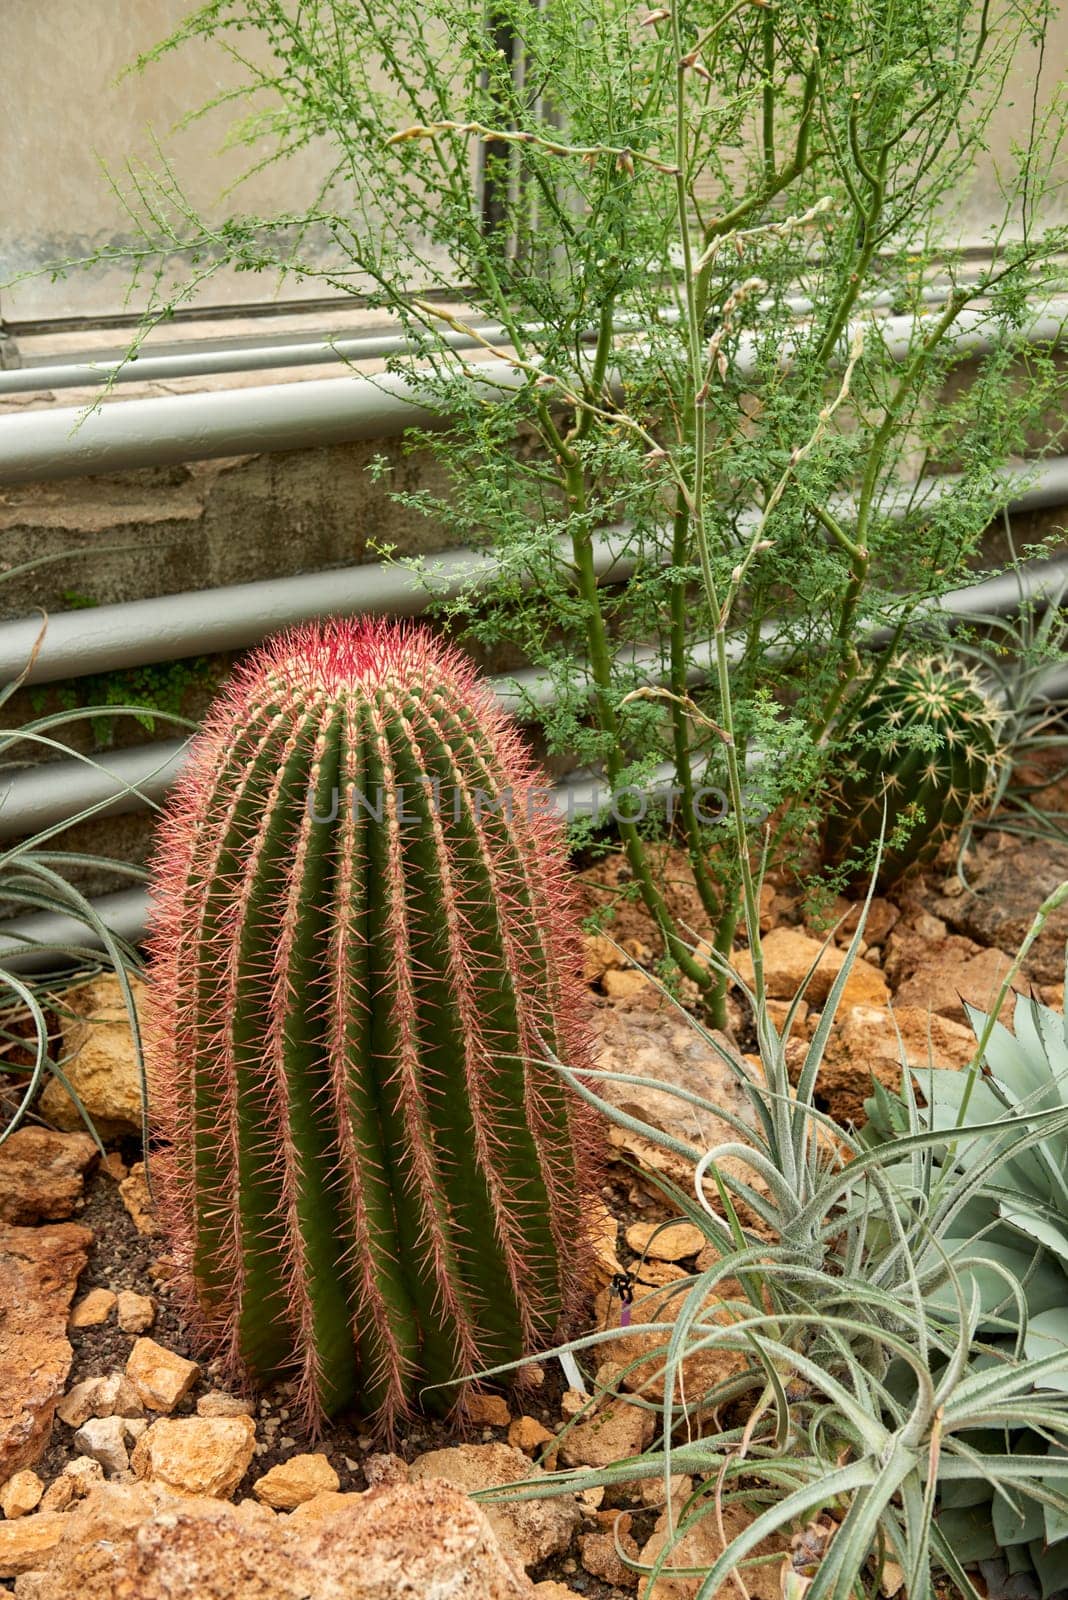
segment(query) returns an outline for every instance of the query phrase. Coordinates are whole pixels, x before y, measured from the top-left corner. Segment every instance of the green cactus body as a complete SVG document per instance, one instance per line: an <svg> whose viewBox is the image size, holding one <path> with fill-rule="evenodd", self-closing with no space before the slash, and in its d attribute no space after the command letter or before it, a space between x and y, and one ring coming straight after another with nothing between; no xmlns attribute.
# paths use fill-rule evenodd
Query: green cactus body
<svg viewBox="0 0 1068 1600"><path fill-rule="evenodd" d="M586 1113L546 1058L549 1052L578 1070L588 1063L581 1015L579 945L557 829L537 809L537 775L491 696L460 657L417 629L335 623L271 643L243 669L210 715L166 818L157 858L149 1030L159 1184L189 1305L204 1335L234 1376L297 1377L309 1420L354 1404L390 1425L423 1390L530 1353L552 1336L573 1300L587 1160ZM438 1404L457 1400L451 1388L437 1390Z"/></svg>
<svg viewBox="0 0 1068 1600"><path fill-rule="evenodd" d="M893 662L862 706L854 727L841 731L850 737L847 764L834 792L834 807L824 835L825 857L835 864L858 852L870 851L884 830L888 840L901 820L913 824L903 845L885 851L879 872L882 883L890 882L915 862L929 858L992 788L1002 757L999 735L1002 718L974 671L950 657L920 659L900 658Z"/></svg>

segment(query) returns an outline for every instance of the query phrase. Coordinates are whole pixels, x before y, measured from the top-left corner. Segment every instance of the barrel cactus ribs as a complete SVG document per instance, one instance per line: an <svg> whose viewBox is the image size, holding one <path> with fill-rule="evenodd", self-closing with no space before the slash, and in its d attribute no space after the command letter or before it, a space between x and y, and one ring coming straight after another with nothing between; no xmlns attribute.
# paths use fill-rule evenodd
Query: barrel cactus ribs
<svg viewBox="0 0 1068 1600"><path fill-rule="evenodd" d="M412 626L340 622L304 628L267 644L240 670L210 713L165 817L156 859L148 1039L157 1149L154 1171L188 1306L205 1342L235 1378L295 1378L310 1423L353 1405L388 1428L419 1399L454 1404L457 1378L544 1348L572 1304L591 1145L585 1106L565 1088L549 1054L579 1071L587 1064L578 933L557 826L546 814L537 772L491 694L462 656Z"/></svg>

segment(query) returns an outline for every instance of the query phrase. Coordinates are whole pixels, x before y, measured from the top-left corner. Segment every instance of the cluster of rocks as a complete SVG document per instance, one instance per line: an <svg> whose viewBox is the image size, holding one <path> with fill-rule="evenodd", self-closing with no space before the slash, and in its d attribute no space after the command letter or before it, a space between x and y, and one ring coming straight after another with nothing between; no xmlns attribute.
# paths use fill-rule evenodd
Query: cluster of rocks
<svg viewBox="0 0 1068 1600"><path fill-rule="evenodd" d="M650 1442L653 1414L621 1398L591 1411L586 1395L565 1394L564 1414L590 1413L557 1436L530 1414L514 1415L502 1396L473 1396L469 1421L507 1432L507 1441L459 1445L425 1452L409 1463L392 1454L369 1455L362 1466L369 1490L342 1492L340 1475L325 1452L296 1451L256 1476L257 1420L252 1403L216 1389L199 1394L194 1415L172 1415L201 1377L199 1366L143 1335L134 1342L124 1370L82 1379L67 1390L54 1408L58 1423L72 1431L76 1455L47 1487L31 1466L20 1466L0 1488L0 1578L15 1578L15 1595L43 1600L79 1592L88 1600L120 1595L273 1600L304 1594L355 1599L401 1592L414 1598L443 1595L445 1575L463 1572L465 1597L570 1600L573 1592L560 1583L533 1583L527 1574L555 1556L621 1590L635 1589L640 1575L619 1553L641 1563L646 1553L632 1535L632 1514L603 1508L604 1488L476 1506L468 1496L517 1482L535 1486L550 1465L600 1468L638 1453ZM639 1507L663 1506L663 1485L650 1478L637 1487ZM659 1247L677 1251L691 1242L667 1229ZM675 1600L678 1585L657 1588L649 1600Z"/></svg>
<svg viewBox="0 0 1068 1600"><path fill-rule="evenodd" d="M555 1412L526 1399L536 1417L497 1394L473 1396L469 1416L483 1441L427 1450L409 1460L362 1446L359 1462L302 1446L283 1406L277 1413L211 1386L212 1374L167 1345L166 1283L129 1282L77 1291L94 1239L82 1220L85 1178L99 1155L62 1086L52 1083L41 1106L60 1130L26 1126L0 1146L0 1571L22 1600L165 1600L271 1600L465 1596L467 1600L558 1600L637 1593L640 1600L691 1600L700 1579L666 1571L651 1584L644 1575L670 1537L664 1486L658 1478L559 1494L539 1491L544 1474L566 1468L603 1469L647 1449L664 1384L657 1348L686 1300L678 1286L711 1262L702 1232L684 1221L664 1225L657 1201L630 1178L627 1249L641 1260L642 1289L624 1333L610 1280L620 1267L616 1216L590 1219L598 1263L596 1318L617 1336L598 1346L597 1401L570 1389ZM953 877L873 902L828 1044L820 1087L828 1108L840 1121L860 1118L872 1075L896 1088L902 1053L913 1066L960 1067L975 1045L962 1005L989 1006L1049 879L1068 877L1068 856L996 839L982 845L967 888ZM601 1066L664 1084L603 1084L603 1092L639 1119L700 1147L722 1143L752 1112L725 1057L733 1047L724 1035L711 1044L664 1000L645 972L653 957L636 920L619 946L604 938L587 941L587 976L601 997ZM762 903L762 960L774 1016L781 1024L797 987L812 971L787 1058L798 1068L856 928L856 907L835 907L843 921L832 938L805 923L798 898L769 884ZM101 979L71 1000L67 1070L76 1092L107 1139L140 1131L140 1095L121 998L115 985ZM1046 928L1016 989L1032 986L1047 1003L1063 1004L1060 968L1068 911ZM629 1128L612 1127L609 1143L652 1175L690 1185L687 1163ZM143 1166L127 1169L114 1151L105 1162L139 1235L158 1236ZM707 1569L719 1553L719 1520L706 1517L672 1551L671 1568ZM684 1367L686 1392L697 1393L730 1377L744 1358L732 1350L704 1349ZM786 1549L772 1544L745 1581L753 1600L778 1600ZM72 1334L104 1336L109 1359L71 1384ZM729 1323L739 1286L723 1283L704 1313ZM679 1100L672 1086L697 1093L733 1120ZM491 1492L520 1482L529 1498L501 1499ZM733 1535L740 1511L728 1505L721 1532ZM683 1504L692 1484L678 1477L671 1496ZM548 1563L566 1581L535 1581ZM744 951L737 962L744 981L753 971Z"/></svg>
<svg viewBox="0 0 1068 1600"><path fill-rule="evenodd" d="M638 1570L662 1517L664 1487L655 1479L632 1486L631 1508L605 1504L605 1488L477 1504L469 1498L520 1481L529 1488L557 1467L599 1468L642 1451L652 1438L653 1416L621 1394L596 1407L575 1390L566 1393L557 1423L543 1404L537 1417L492 1394L471 1396L468 1419L486 1441L428 1450L409 1461L369 1449L359 1463L303 1448L285 1429L289 1414L210 1387L210 1373L153 1335L160 1307L155 1293L98 1284L78 1294L94 1235L74 1218L84 1206L84 1180L99 1156L93 1141L80 1133L26 1127L0 1145L0 1193L5 1200L0 1249L0 1581L13 1581L16 1596L47 1600L79 1592L87 1600L116 1596L283 1600L296 1596L443 1596L453 1582L469 1599L574 1600L576 1593L632 1593L642 1582ZM686 1224L662 1230L636 1223L628 1242L664 1268L695 1253L701 1235ZM72 1340L116 1330L126 1336L121 1363L70 1382ZM681 1600L695 1585L663 1579L648 1600ZM127 1210L143 1231L155 1231L146 1193ZM603 1244L606 1264L614 1267L615 1224L606 1214ZM580 1587L531 1578L549 1562ZM65 1446L59 1471L42 1468L51 1439ZM112 1155L107 1175L125 1189L130 1175ZM617 1370L608 1362L598 1380L609 1385Z"/></svg>
<svg viewBox="0 0 1068 1600"><path fill-rule="evenodd" d="M1068 846L1032 843L996 833L984 837L969 860L967 882L954 875L906 882L891 898L875 897L870 904L859 949L843 990L818 1082L821 1105L841 1124L863 1120L863 1100L870 1094L872 1075L891 1090L899 1086L903 1051L910 1067L958 1069L970 1061L976 1041L964 1007L990 1009L1041 901L1068 876ZM606 998L603 1034L613 1069L676 1081L691 1089L699 1078L730 1094L729 1077L711 1051L685 1042L686 1021L669 1011L644 967L652 965L653 949L635 936L637 908L630 907L629 936L618 944L602 937L587 941L587 977ZM773 1022L782 1026L798 989L809 978L804 1000L795 1008L788 1063L798 1071L858 924L860 905L842 898L829 908L821 925L806 924L800 893L765 883L761 903L763 971ZM1068 933L1068 906L1049 919L1011 988L1063 1009L1064 948ZM601 1091L614 1100L642 1101L640 1114L667 1132L679 1133L678 1101L608 1085ZM752 954L744 949L734 956L740 977L752 983ZM625 1148L657 1165L657 1158L629 1137ZM687 869L681 856L673 870L685 888ZM1003 1003L1001 1020L1011 1020L1012 994ZM641 1065L623 1064L637 1047ZM733 1001L735 1022L743 1024L743 1009ZM702 1144L695 1127L683 1137Z"/></svg>

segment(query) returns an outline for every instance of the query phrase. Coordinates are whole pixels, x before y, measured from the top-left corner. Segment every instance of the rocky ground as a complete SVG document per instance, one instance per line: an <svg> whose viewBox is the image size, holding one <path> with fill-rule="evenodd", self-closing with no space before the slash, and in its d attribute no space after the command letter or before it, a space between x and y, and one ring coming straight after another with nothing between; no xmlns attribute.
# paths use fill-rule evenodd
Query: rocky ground
<svg viewBox="0 0 1068 1600"><path fill-rule="evenodd" d="M442 1422L420 1422L387 1455L357 1422L337 1424L318 1444L301 1435L285 1386L253 1400L225 1393L189 1343L171 1300L167 1261L140 1160L138 1089L127 1030L113 984L102 978L67 1000L86 1019L67 1024L68 1069L109 1150L102 1162L63 1091L53 1082L41 1099L39 1119L0 1146L0 1585L26 1600L111 1597L266 1600L445 1596L610 1600L688 1600L699 1584L693 1577L660 1578L652 1588L617 1553L649 1563L665 1538L661 1483L480 1507L467 1492L534 1477L552 1466L600 1466L639 1452L652 1434L652 1415L631 1400L657 1391L652 1362L620 1379L617 1396L575 1421L583 1402L550 1360L522 1393L483 1395L465 1438ZM973 1048L961 1002L988 1005L1041 898L1068 875L1068 849L988 834L969 863L968 886L937 872L875 902L828 1049L821 1106L842 1122L860 1117L872 1072L893 1088L899 1076L898 1029L910 1061L960 1067ZM628 898L625 864L613 856L585 874L591 903L615 902L614 943L593 936L586 948L604 1066L691 1088L742 1116L746 1105L730 1073L646 976L658 953L648 919ZM609 1129L604 1211L589 1218L599 1263L589 1285L591 1327L617 1324L620 1306L608 1293L610 1274L642 1258L641 1276L652 1289L634 1310L635 1323L671 1314L656 1292L703 1264L701 1234L687 1223L650 1237L669 1214L654 1181L659 1173L687 1183L681 1164L638 1134ZM826 937L784 885L768 884L762 905L762 944L770 991L783 1010ZM649 1123L702 1145L719 1141L727 1125L658 1090L616 1084L605 1093ZM1061 1006L1068 911L1048 925L1017 985ZM845 901L831 911L846 918L816 970L793 1049L800 1059L856 919ZM810 1560L802 1539L747 1580L753 1600L779 1600L781 1564ZM662 856L663 882L685 920L700 931L691 884L677 856ZM633 1338L599 1346L602 1387L641 1351ZM714 1560L712 1518L675 1559L693 1568ZM715 1382L735 1356L705 1355L689 1387ZM739 1008L733 1017L736 1048L745 1055L748 1028Z"/></svg>

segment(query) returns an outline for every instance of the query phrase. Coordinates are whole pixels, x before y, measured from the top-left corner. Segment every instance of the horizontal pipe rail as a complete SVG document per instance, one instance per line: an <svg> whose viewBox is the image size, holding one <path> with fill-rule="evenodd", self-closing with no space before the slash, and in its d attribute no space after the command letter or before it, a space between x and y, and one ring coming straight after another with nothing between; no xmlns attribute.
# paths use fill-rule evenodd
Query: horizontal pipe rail
<svg viewBox="0 0 1068 1600"><path fill-rule="evenodd" d="M450 550L426 556L423 572L394 563L378 563L80 609L51 616L34 657L42 625L40 615L0 623L0 684L26 673L25 683L37 685L86 675L248 647L275 632L318 616L350 614L413 616L424 612L435 599L454 598L465 590L490 583L500 564L490 552ZM1012 489L1007 510L1016 514L1068 503L1068 457L1005 468L1000 475ZM622 526L605 529L594 545L595 568L602 582L624 581L635 565L625 552L628 530ZM932 503L953 489L956 480L944 476L889 496L881 509L892 517ZM845 498L833 508L844 518L850 515L851 502Z"/></svg>
<svg viewBox="0 0 1068 1600"><path fill-rule="evenodd" d="M402 333L391 332L360 335L326 335L316 341L280 341L272 344L250 345L236 342L230 347L127 356L91 361L30 365L0 372L0 395L133 382L171 381L184 378L338 363L352 364L414 353L414 343ZM452 350L476 349L484 340L496 344L510 339L509 331L501 324L476 322L471 333L463 334L447 330L434 337Z"/></svg>
<svg viewBox="0 0 1068 1600"><path fill-rule="evenodd" d="M313 447L393 436L413 427L439 427L447 422L436 399L416 377L388 374L372 377L339 377L156 398L106 402L90 410L74 407L34 409L0 419L0 483L21 483L279 450ZM977 355L993 347L997 322L990 308L963 309L946 335L962 355ZM864 327L878 333L892 359L903 359L926 328L935 326L934 314L865 319ZM1068 302L1051 302L1011 335L1021 344L1054 344L1064 336ZM500 401L530 380L504 357L471 382L488 403ZM742 373L756 371L757 341L743 338L734 361ZM797 341L792 337L784 342L781 361L791 360Z"/></svg>
<svg viewBox="0 0 1068 1600"><path fill-rule="evenodd" d="M50 912L33 912L0 922L0 968L20 973L54 969L58 964L53 946L103 949L99 935L72 916ZM601 816L612 797L603 777L584 769L570 774L549 789L528 797L515 796L516 807L529 803L539 812L548 810L569 821L581 816ZM111 932L134 946L142 941L148 931L149 905L148 890L136 887L97 897L91 904L100 919ZM664 763L653 772L644 788L650 804L668 794L674 781L674 767Z"/></svg>
<svg viewBox="0 0 1068 1600"><path fill-rule="evenodd" d="M104 948L97 934L67 915L38 912L0 922L0 968L19 973L51 970L58 964L52 947L80 946L94 951ZM603 776L584 768L559 780L551 790L551 808L557 815L570 821L578 817L603 817L613 798ZM149 898L147 889L129 889L96 898L92 903L95 913L110 931L133 946L142 942L149 931ZM643 787L649 806L677 794L674 764L664 762L653 771ZM1032 703L1049 703L1068 695L1068 668L1055 669L1035 688ZM759 764L760 751L751 752L747 766Z"/></svg>
<svg viewBox="0 0 1068 1600"><path fill-rule="evenodd" d="M144 744L101 756L46 761L16 772L6 783L0 781L0 840L24 837L64 823L93 807L95 816L112 817L147 809L162 800L177 778L184 763L188 739L175 739Z"/></svg>
<svg viewBox="0 0 1068 1600"><path fill-rule="evenodd" d="M107 817L142 811L161 801L180 772L188 740L170 740L145 744L105 756L48 761L13 774L0 789L0 839L20 838L70 820L94 806L96 816ZM1025 600L1041 601L1061 595L1068 586L1068 558L1028 564L1019 571L994 577L943 595L930 609L961 620L983 615L1009 615ZM507 673L490 681L504 710L528 720L553 702L552 677L536 668ZM647 647L630 650L625 662L651 683L667 682L668 670L661 650ZM714 646L708 641L695 647L687 678L692 688L708 680L714 669ZM1063 674L1042 679L1041 692L1053 700L1063 691ZM576 676L592 690L587 664L576 662ZM875 645L888 641L891 629L873 631L869 641ZM741 653L741 641L731 640L727 647L733 660ZM774 623L766 625L769 635L775 632Z"/></svg>
<svg viewBox="0 0 1068 1600"><path fill-rule="evenodd" d="M94 951L103 951L103 942L95 931L68 915L52 912L34 912L0 923L0 968L20 973L54 970L63 965L52 946L79 947ZM108 929L121 940L135 946L144 938L147 924L148 898L146 889L134 888L100 896L92 902L94 910Z"/></svg>
<svg viewBox="0 0 1068 1600"><path fill-rule="evenodd" d="M48 408L0 418L0 482L11 484L96 474L198 460L378 439L399 434L411 427L440 427L441 414L416 394L411 383L393 374L374 378L342 377L141 400L111 401L90 412L78 407Z"/></svg>
<svg viewBox="0 0 1068 1600"><path fill-rule="evenodd" d="M162 596L59 613L49 617L37 655L32 655L43 625L39 615L0 624L0 683L8 683L25 671L24 683L37 685L90 674L244 648L276 632L317 617L345 614L409 617L424 613L435 600L453 598L471 587L484 587L501 568L493 554L462 548L422 556L423 568L410 568L391 561ZM601 582L621 582L632 574L635 562L624 553L627 529L606 527L594 542L594 566Z"/></svg>
<svg viewBox="0 0 1068 1600"><path fill-rule="evenodd" d="M418 346L409 335L395 329L361 334L325 334L313 341L280 336L258 344L237 338L225 343L188 341L177 349L143 349L133 356L124 353L61 363L47 358L30 359L19 367L0 372L0 395L95 387L116 383L168 381L186 378L337 363L357 364L366 361L418 353ZM473 319L471 334L446 329L433 335L442 345L453 350L475 349L484 341L499 345L510 341L511 331L501 324ZM946 283L926 286L919 297L927 304L944 303L953 286ZM867 309L884 309L894 305L894 290L880 290L862 300ZM810 315L815 306L808 297L786 297L785 307L796 316ZM757 309L772 309L773 300L759 301ZM665 322L678 315L668 309L662 314ZM585 337L592 342L597 336L593 326ZM628 325L617 320L618 331L625 331Z"/></svg>

